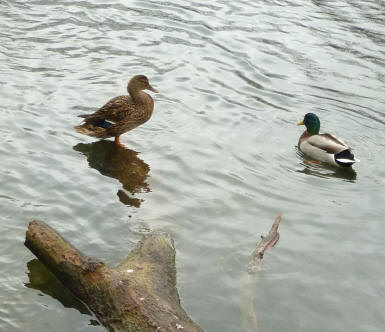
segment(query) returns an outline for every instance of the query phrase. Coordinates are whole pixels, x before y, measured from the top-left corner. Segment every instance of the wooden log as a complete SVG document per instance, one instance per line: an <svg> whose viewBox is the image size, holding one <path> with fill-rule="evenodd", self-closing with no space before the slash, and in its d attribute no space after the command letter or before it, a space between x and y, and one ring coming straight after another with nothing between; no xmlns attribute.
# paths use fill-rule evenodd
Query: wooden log
<svg viewBox="0 0 385 332"><path fill-rule="evenodd" d="M115 268L107 267L104 263L94 261L83 255L44 222L35 220L30 222L26 235L25 245L51 270L58 279L94 312L99 321L110 331L118 332L122 331L129 332L163 332L180 331L203 332L203 330L190 319L181 306L176 284L175 251L172 240L165 234L151 234L138 243L125 260Z"/></svg>
<svg viewBox="0 0 385 332"><path fill-rule="evenodd" d="M264 256L265 251L271 248L278 242L279 238L278 228L282 218L282 213L280 213L274 222L269 232L266 236L261 236L261 240L256 247L252 253L247 266L247 272L250 274L256 273L259 269L261 265L262 260Z"/></svg>
<svg viewBox="0 0 385 332"><path fill-rule="evenodd" d="M260 270L265 251L273 247L278 242L279 238L278 228L282 218L282 213L280 213L274 222L267 236L261 236L261 240L253 251L250 257L246 270L241 277L241 305L242 321L245 332L259 332L257 314L254 305L256 288L258 280L258 273Z"/></svg>

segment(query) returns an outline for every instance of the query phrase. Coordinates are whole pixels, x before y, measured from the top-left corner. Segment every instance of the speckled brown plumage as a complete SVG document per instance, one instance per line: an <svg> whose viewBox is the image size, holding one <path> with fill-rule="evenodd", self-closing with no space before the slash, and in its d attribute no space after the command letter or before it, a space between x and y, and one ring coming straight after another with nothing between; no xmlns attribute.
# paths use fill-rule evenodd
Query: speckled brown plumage
<svg viewBox="0 0 385 332"><path fill-rule="evenodd" d="M94 137L101 138L115 137L115 141L119 144L119 136L128 131L133 129L149 120L152 114L154 105L153 98L142 90L148 89L154 92L158 92L150 84L146 76L142 75L135 75L129 82L127 88L129 95L118 96L108 101L105 105L95 112L91 114L80 115L78 116L84 118L84 123L74 128L79 133Z"/></svg>

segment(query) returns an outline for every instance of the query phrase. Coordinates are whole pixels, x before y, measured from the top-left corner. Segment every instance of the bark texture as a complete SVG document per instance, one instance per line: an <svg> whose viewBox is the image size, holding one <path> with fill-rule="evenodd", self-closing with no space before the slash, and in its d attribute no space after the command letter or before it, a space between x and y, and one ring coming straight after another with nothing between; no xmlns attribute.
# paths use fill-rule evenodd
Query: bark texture
<svg viewBox="0 0 385 332"><path fill-rule="evenodd" d="M204 332L188 316L181 306L176 284L175 251L172 240L165 234L152 234L140 241L125 260L115 268L110 268L103 263L94 261L82 254L64 239L53 229L43 222L34 220L30 222L26 235L25 245L53 272L56 277L93 311L99 320L109 331L144 332L156 331L161 332L175 331Z"/></svg>

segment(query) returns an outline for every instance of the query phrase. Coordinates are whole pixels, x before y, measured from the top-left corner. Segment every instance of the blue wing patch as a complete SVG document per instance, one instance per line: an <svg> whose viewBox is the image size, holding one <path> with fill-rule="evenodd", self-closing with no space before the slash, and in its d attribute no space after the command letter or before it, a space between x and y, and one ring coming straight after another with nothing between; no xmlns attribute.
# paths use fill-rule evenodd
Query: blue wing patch
<svg viewBox="0 0 385 332"><path fill-rule="evenodd" d="M101 127L106 129L110 127L112 124L113 123L104 120L103 122L97 124L98 127Z"/></svg>

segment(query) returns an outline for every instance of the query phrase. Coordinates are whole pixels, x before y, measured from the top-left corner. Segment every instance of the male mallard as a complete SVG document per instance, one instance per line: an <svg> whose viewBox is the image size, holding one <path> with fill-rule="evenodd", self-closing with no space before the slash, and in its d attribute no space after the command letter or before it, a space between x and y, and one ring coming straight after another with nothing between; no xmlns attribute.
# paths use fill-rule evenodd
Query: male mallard
<svg viewBox="0 0 385 332"><path fill-rule="evenodd" d="M320 121L317 115L313 113L307 113L302 121L301 121L296 125L305 125L307 130L300 136L298 144L300 150L310 157L322 162L325 162L332 165L342 167L349 167L360 160L355 159L350 147L348 146L338 138L333 135L327 133L319 134L320 126Z"/></svg>
<svg viewBox="0 0 385 332"><path fill-rule="evenodd" d="M151 86L146 76L142 75L135 75L129 82L127 88L129 95L118 96L108 101L105 105L95 112L91 114L78 115L84 119L84 123L75 127L76 131L82 134L94 137L101 138L115 137L115 142L121 146L119 136L128 131L133 129L149 120L153 112L154 102L150 95L142 91L147 89L157 93L158 91Z"/></svg>

